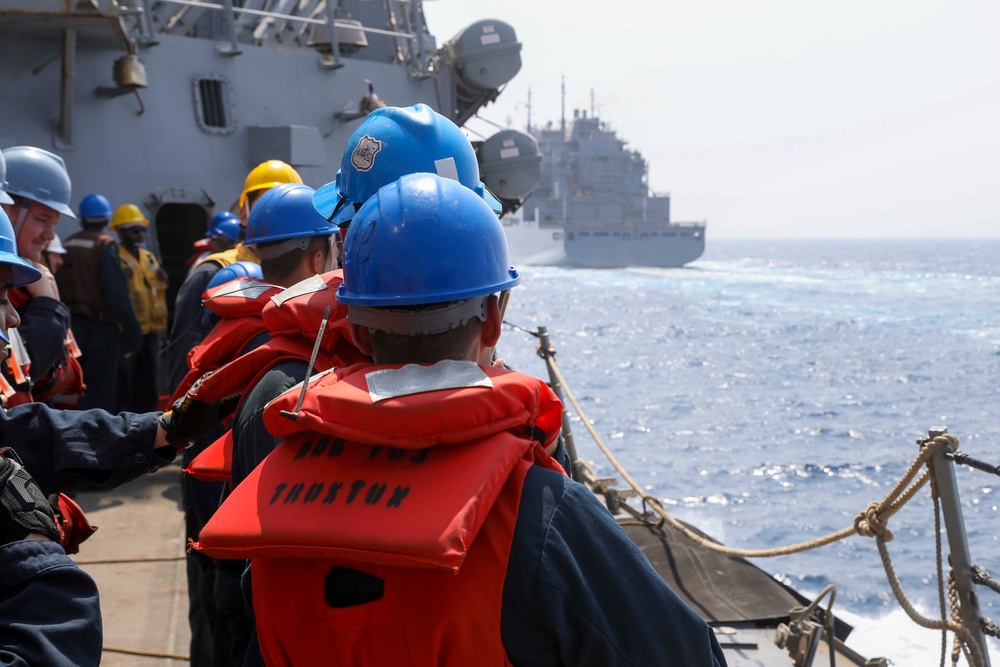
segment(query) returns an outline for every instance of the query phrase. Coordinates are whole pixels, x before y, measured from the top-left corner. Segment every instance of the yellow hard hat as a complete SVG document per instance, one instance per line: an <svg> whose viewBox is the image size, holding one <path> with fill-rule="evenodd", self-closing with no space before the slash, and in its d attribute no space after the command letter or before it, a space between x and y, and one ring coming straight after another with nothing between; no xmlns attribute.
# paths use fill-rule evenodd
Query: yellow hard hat
<svg viewBox="0 0 1000 667"><path fill-rule="evenodd" d="M110 227L111 231L129 225L139 224L148 228L149 222L138 207L132 204L124 204L115 210Z"/></svg>
<svg viewBox="0 0 1000 667"><path fill-rule="evenodd" d="M295 169L281 160L269 160L260 164L249 173L245 181L244 189L240 197L239 205L242 209L245 204L248 193L259 190L268 189L283 183L290 183L303 184L302 179Z"/></svg>

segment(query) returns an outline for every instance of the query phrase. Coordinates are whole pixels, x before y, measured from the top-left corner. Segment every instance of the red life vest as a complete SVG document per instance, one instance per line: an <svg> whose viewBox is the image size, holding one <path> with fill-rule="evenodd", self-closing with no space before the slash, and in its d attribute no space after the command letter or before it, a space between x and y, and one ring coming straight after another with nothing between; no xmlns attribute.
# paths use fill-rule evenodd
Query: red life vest
<svg viewBox="0 0 1000 667"><path fill-rule="evenodd" d="M214 481L231 482L231 474L233 451L232 429L228 428L224 434L194 457L182 471L200 481L209 482Z"/></svg>
<svg viewBox="0 0 1000 667"><path fill-rule="evenodd" d="M336 290L342 282L342 271L338 269L298 284L274 296L261 312L263 322L272 337L268 342L227 364L201 382L193 395L202 401L212 402L241 393L254 386L263 375L280 362L291 360L309 361L327 306L330 312L313 369L317 373L331 368L348 366L369 360L354 345L350 337L345 307L336 301ZM204 481L230 481L233 443L231 432L227 432L193 459L184 472Z"/></svg>
<svg viewBox="0 0 1000 667"><path fill-rule="evenodd" d="M281 411L294 411L299 391L289 390L266 407L264 419L270 430L288 438L230 495L203 530L196 548L214 557L252 557L253 594L259 640L267 665L509 665L499 634L502 593L523 479L532 464L562 470L543 450L557 436L561 423L561 404L543 381L504 369L482 368L468 362L446 362L432 366L384 367L361 365L319 376L311 383L297 420L281 417ZM358 570L383 580L383 596L364 604L336 608L327 601L326 580L335 567ZM409 371L418 391L382 398L380 378L396 379ZM427 381L435 373L445 384ZM484 382L468 381L477 374Z"/></svg>
<svg viewBox="0 0 1000 667"><path fill-rule="evenodd" d="M79 552L79 545L87 539L96 531L97 527L90 524L84 512L75 501L64 493L57 493L57 505L58 511L55 516L56 524L60 537L60 542L67 554L75 554Z"/></svg>
<svg viewBox="0 0 1000 667"><path fill-rule="evenodd" d="M217 369L238 356L247 343L253 338L266 330L261 319L261 312L272 296L280 292L283 288L249 278L240 278L207 290L203 296L205 306L222 318L199 345L195 346L188 354L188 364L189 370L170 398L170 405L184 395L198 379L206 373Z"/></svg>

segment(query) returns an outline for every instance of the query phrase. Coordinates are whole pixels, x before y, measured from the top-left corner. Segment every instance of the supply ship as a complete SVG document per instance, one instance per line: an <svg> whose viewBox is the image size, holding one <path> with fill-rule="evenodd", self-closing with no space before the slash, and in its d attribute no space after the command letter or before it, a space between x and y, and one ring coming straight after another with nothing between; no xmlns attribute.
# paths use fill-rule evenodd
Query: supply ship
<svg viewBox="0 0 1000 667"><path fill-rule="evenodd" d="M697 259L704 251L706 226L704 222L671 222L670 195L651 193L648 184L648 166L642 155L629 147L594 111L592 103L591 111L576 109L569 124L564 116L558 124L549 123L541 128L528 128L542 156L541 181L516 213L504 218L513 257L534 264L599 268L642 267L680 267Z"/></svg>

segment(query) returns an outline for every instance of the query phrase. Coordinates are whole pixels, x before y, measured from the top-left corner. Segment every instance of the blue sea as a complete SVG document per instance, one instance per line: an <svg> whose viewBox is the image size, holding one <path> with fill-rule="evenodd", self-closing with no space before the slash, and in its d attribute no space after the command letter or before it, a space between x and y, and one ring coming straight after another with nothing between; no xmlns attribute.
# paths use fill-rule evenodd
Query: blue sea
<svg viewBox="0 0 1000 667"><path fill-rule="evenodd" d="M675 514L730 546L756 549L797 543L852 525L855 514L890 491L917 454L916 440L942 425L959 438L963 452L1000 466L1000 240L710 241L702 258L684 268L599 270L522 266L523 284L514 290L505 320L524 329L549 328L561 370L592 424L631 475ZM938 665L941 634L910 623L893 597L873 540L856 536L815 551L753 562L809 596L831 583L837 586L835 611L857 626L848 644L867 655L885 655L896 665ZM908 597L927 616L938 617L933 507L926 489L888 522L897 537L887 545ZM973 561L1000 579L1000 477L960 467L957 475ZM532 336L508 326L498 348L509 367L547 378ZM579 452L603 477L615 474L574 413L571 423ZM981 612L998 620L1000 596L981 588ZM997 642L991 654L1000 661Z"/></svg>

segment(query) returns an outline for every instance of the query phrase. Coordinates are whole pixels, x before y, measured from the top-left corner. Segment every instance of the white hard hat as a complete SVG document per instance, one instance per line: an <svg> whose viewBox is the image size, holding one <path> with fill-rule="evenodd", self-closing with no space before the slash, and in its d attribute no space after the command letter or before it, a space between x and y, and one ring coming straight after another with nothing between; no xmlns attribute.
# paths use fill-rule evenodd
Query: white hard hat
<svg viewBox="0 0 1000 667"><path fill-rule="evenodd" d="M47 252L51 252L59 254L66 254L66 250L62 244L59 236L55 236L49 243L46 249Z"/></svg>

